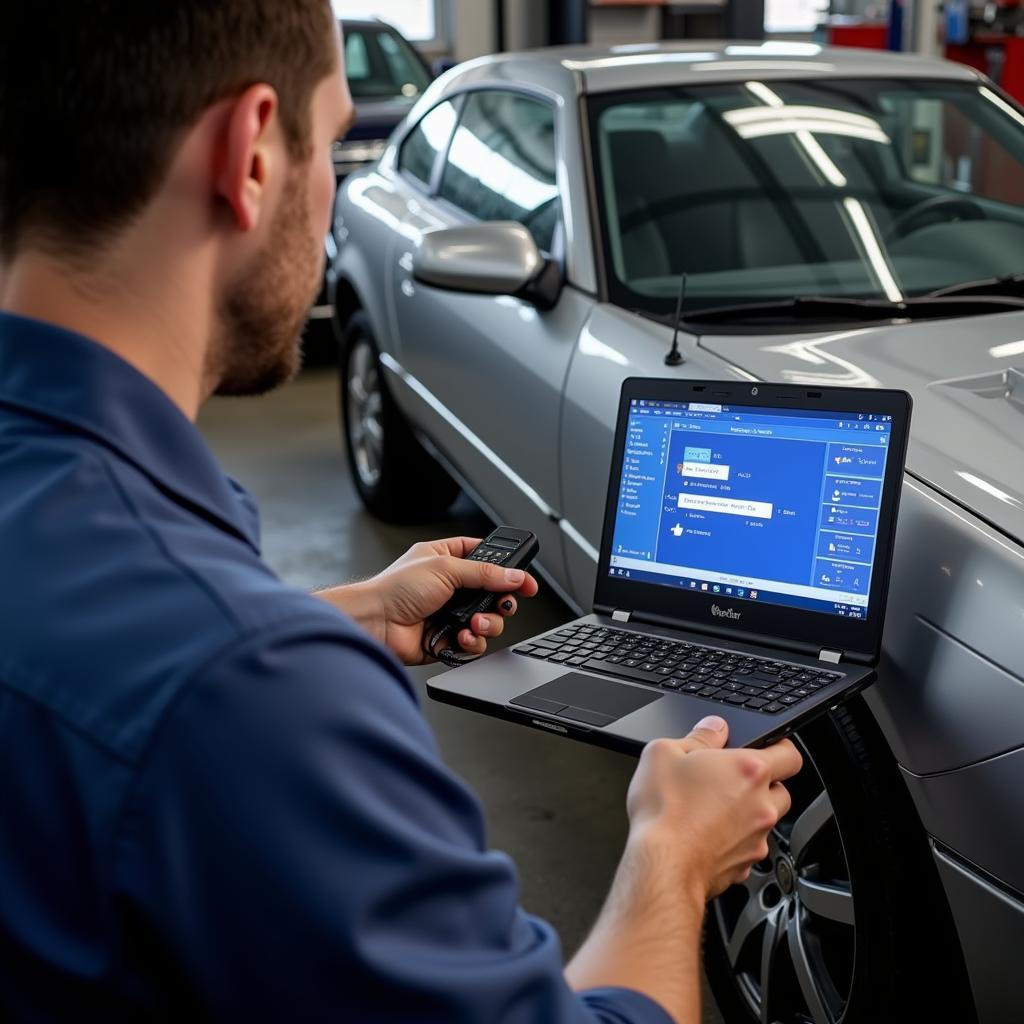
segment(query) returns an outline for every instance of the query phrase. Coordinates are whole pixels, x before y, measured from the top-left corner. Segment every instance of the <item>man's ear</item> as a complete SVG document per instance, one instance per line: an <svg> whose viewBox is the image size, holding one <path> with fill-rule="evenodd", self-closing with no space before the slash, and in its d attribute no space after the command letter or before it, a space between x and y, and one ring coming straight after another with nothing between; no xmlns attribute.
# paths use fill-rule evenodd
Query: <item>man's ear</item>
<svg viewBox="0 0 1024 1024"><path fill-rule="evenodd" d="M265 188L274 155L271 138L278 108L278 98L274 89L267 84L256 84L248 88L232 102L220 135L215 170L215 188L218 195L231 211L241 232L249 232L257 225L265 198Z"/></svg>

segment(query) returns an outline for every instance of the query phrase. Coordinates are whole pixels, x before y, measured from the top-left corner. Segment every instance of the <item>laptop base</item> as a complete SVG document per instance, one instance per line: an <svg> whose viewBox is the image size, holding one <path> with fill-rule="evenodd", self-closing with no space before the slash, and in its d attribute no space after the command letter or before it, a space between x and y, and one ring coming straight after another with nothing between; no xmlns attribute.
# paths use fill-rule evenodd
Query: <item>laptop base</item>
<svg viewBox="0 0 1024 1024"><path fill-rule="evenodd" d="M427 683L428 696L438 701L636 756L652 738L684 736L703 718L714 713L729 723L729 747L763 746L788 735L871 684L876 677L872 668L856 665L827 666L841 677L798 705L772 716L694 696L524 657L507 648L469 665L434 676ZM797 666L820 669L822 663L805 656L754 645L709 640L706 636L637 623L623 624L596 613L573 621L568 626L592 625L633 632L641 636L681 640L697 646L761 658L772 658ZM531 639L528 643L553 635L557 629Z"/></svg>

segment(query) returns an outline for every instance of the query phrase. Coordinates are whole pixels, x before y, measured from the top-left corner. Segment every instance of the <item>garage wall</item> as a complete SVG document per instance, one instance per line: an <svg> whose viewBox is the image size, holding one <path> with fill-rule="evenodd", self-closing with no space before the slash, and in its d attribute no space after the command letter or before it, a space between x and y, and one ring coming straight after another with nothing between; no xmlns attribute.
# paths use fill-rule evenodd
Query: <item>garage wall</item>
<svg viewBox="0 0 1024 1024"><path fill-rule="evenodd" d="M444 29L451 45L448 52L429 56L445 56L460 62L492 52L496 49L496 6L493 0L443 0L442 13L445 23ZM656 41L662 37L662 10L658 7L626 5L593 6L590 13L590 41L602 45ZM514 50L543 46L547 41L549 3L557 3L561 0L505 0L505 49ZM694 7L704 19L717 26L719 17L715 10L725 7L726 0L693 0L692 3L673 3L673 12L684 16L688 7Z"/></svg>
<svg viewBox="0 0 1024 1024"><path fill-rule="evenodd" d="M451 44L450 58L461 61L494 52L497 38L494 0L446 0L444 14ZM505 31L506 49L514 50L545 46L547 39L548 0L505 0Z"/></svg>
<svg viewBox="0 0 1024 1024"><path fill-rule="evenodd" d="M624 6L591 10L590 23L590 41L602 45L608 45L627 42L646 42L657 41L661 36L661 11L658 7Z"/></svg>
<svg viewBox="0 0 1024 1024"><path fill-rule="evenodd" d="M533 48L546 45L549 6L549 2L557 3L561 0L506 0L506 45L509 50Z"/></svg>
<svg viewBox="0 0 1024 1024"><path fill-rule="evenodd" d="M446 8L444 12L448 37L451 42L451 51L449 56L457 62L493 52L496 38L494 12L496 6L489 0L448 0Z"/></svg>

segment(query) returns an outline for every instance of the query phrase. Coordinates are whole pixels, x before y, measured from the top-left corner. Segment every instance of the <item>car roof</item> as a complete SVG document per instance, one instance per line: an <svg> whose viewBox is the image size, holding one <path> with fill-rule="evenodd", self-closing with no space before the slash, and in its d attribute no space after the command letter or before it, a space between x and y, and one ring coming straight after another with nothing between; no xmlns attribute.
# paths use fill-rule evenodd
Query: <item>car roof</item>
<svg viewBox="0 0 1024 1024"><path fill-rule="evenodd" d="M756 79L839 76L854 77L919 78L978 81L978 73L967 66L925 56L826 46L810 43L774 41L701 41L633 44L603 47L575 46L499 54L470 61L455 70L449 82L493 78L542 83L566 94L595 93L647 87Z"/></svg>
<svg viewBox="0 0 1024 1024"><path fill-rule="evenodd" d="M343 27L351 26L358 27L389 27L380 19L376 17L368 15L346 15L338 19Z"/></svg>

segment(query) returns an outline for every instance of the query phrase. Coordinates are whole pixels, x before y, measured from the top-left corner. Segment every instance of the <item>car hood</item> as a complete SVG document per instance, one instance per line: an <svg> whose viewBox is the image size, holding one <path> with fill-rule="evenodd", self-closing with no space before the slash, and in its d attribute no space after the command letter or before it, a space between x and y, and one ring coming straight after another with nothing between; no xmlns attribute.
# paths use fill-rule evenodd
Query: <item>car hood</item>
<svg viewBox="0 0 1024 1024"><path fill-rule="evenodd" d="M974 318L889 325L802 335L711 335L700 337L699 345L758 379L816 385L895 388L910 392L914 407L907 467L911 473L978 514L1015 539L1024 542L1024 313L1015 312Z"/></svg>

